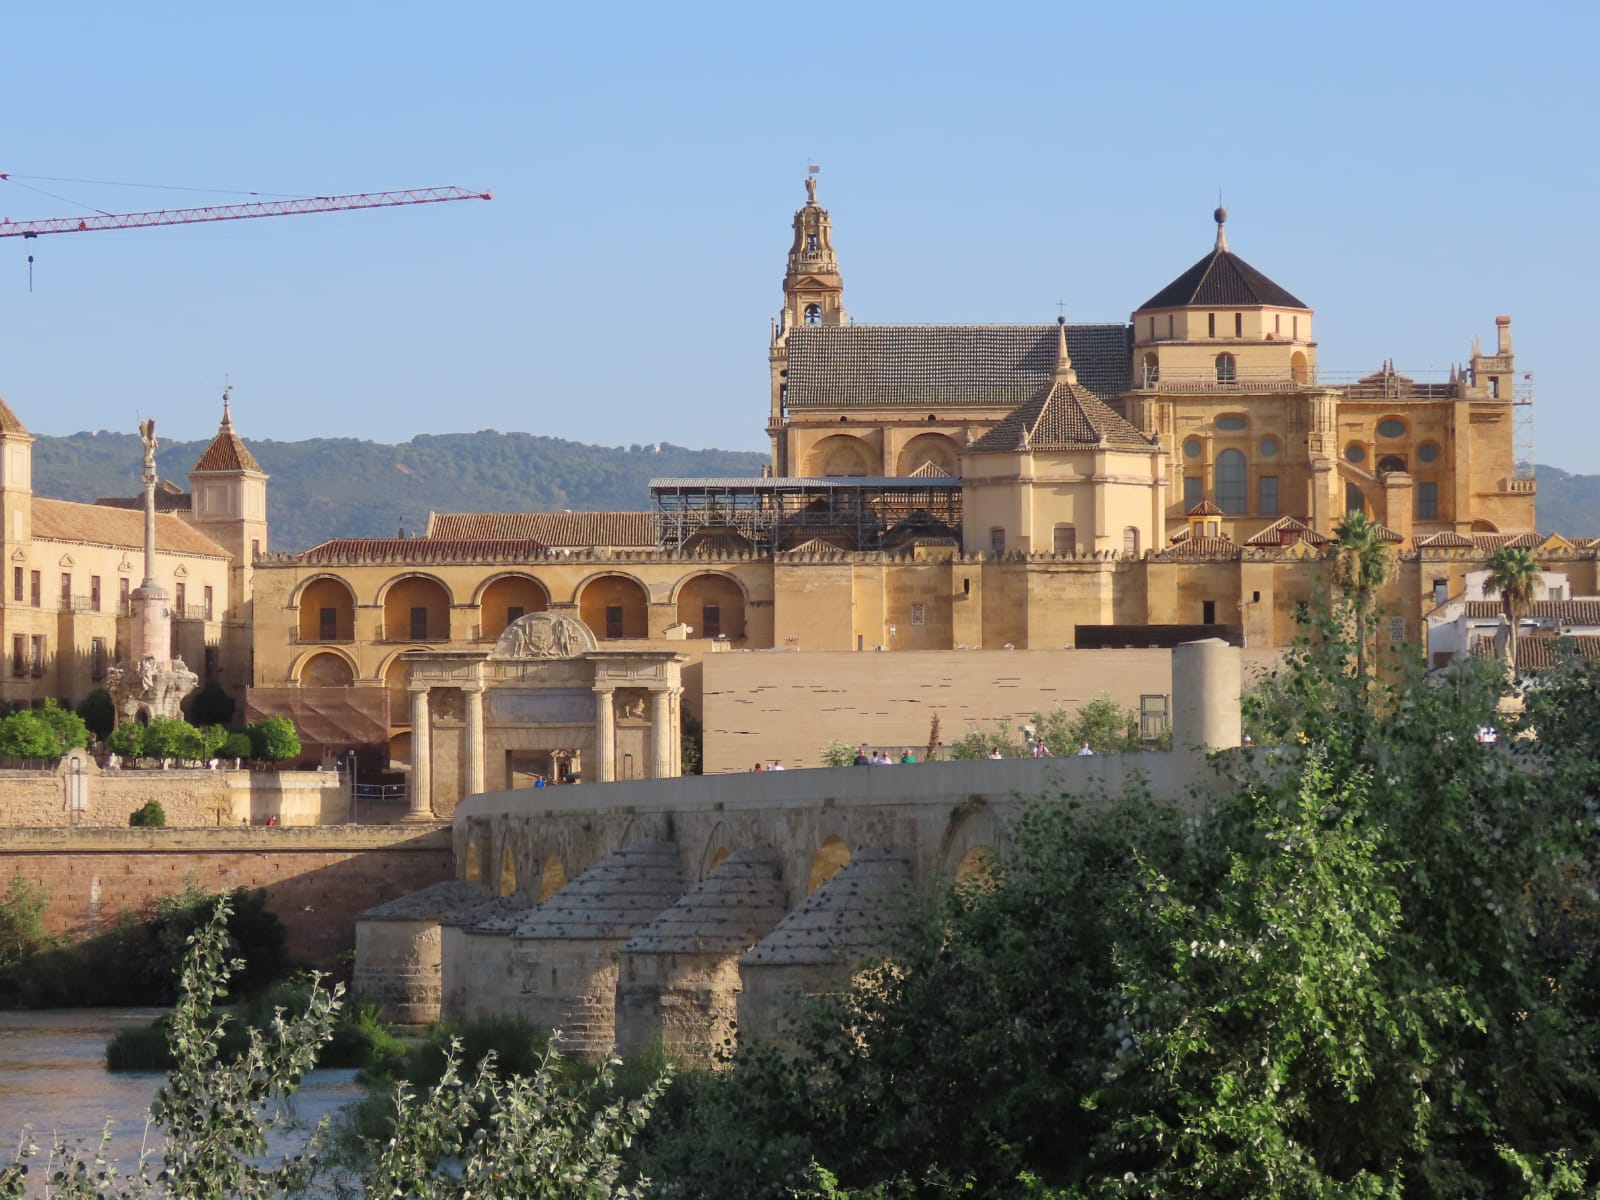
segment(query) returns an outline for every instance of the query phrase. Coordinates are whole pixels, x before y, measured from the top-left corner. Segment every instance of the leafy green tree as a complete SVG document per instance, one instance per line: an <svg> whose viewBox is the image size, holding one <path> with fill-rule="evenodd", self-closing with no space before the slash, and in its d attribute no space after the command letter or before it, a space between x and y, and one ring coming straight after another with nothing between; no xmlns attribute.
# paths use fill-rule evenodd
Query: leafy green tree
<svg viewBox="0 0 1600 1200"><path fill-rule="evenodd" d="M1337 540L1330 549L1336 584L1350 601L1355 625L1354 647L1357 675L1365 678L1369 623L1379 590L1389 577L1391 565L1389 552L1379 527L1361 511L1352 511L1333 529Z"/></svg>
<svg viewBox="0 0 1600 1200"><path fill-rule="evenodd" d="M43 917L49 906L49 893L20 874L14 874L4 897L0 902L0 969L8 968L41 950L56 944L56 940L47 933Z"/></svg>
<svg viewBox="0 0 1600 1200"><path fill-rule="evenodd" d="M127 759L139 758L145 755L147 727L134 720L117 725L110 734L107 743L111 751Z"/></svg>
<svg viewBox="0 0 1600 1200"><path fill-rule="evenodd" d="M1024 750L1013 734L1008 722L998 720L991 730L973 730L952 742L949 749L951 759L968 760L992 757L993 751L999 750L1001 757L1020 757Z"/></svg>
<svg viewBox="0 0 1600 1200"><path fill-rule="evenodd" d="M22 709L0 719L0 755L18 758L53 758L61 753L58 733L38 711Z"/></svg>
<svg viewBox="0 0 1600 1200"><path fill-rule="evenodd" d="M251 739L253 757L263 762L276 762L297 758L301 752L301 744L292 722L284 716L269 716L256 722L249 727L248 732Z"/></svg>
<svg viewBox="0 0 1600 1200"><path fill-rule="evenodd" d="M680 748L683 775L702 775L703 757L703 726L699 718L685 707L681 711Z"/></svg>
<svg viewBox="0 0 1600 1200"><path fill-rule="evenodd" d="M115 705L110 693L102 686L91 691L77 707L75 711L95 738L105 739L115 727L116 723Z"/></svg>
<svg viewBox="0 0 1600 1200"><path fill-rule="evenodd" d="M1057 756L1075 754L1086 742L1097 755L1141 750L1138 714L1131 709L1123 709L1109 693L1102 693L1081 705L1070 715L1063 706L1057 706L1048 713L1035 713L1033 719L1037 738L1043 742L1052 754Z"/></svg>
<svg viewBox="0 0 1600 1200"><path fill-rule="evenodd" d="M231 735L223 725L209 725L200 729L201 752L199 758L208 759L220 753L221 749Z"/></svg>
<svg viewBox="0 0 1600 1200"><path fill-rule="evenodd" d="M228 734L220 748L220 755L227 758L246 759L252 757L253 747L249 734L242 731L236 731Z"/></svg>
<svg viewBox="0 0 1600 1200"><path fill-rule="evenodd" d="M55 732L58 742L58 754L76 748L86 748L89 744L90 736L87 724L77 713L60 705L53 699L47 699L37 713Z"/></svg>
<svg viewBox="0 0 1600 1200"><path fill-rule="evenodd" d="M822 765L828 767L847 766L853 764L857 753L857 747L850 743L839 740L831 740L821 748L820 754Z"/></svg>
<svg viewBox="0 0 1600 1200"><path fill-rule="evenodd" d="M1489 560L1486 590L1498 591L1509 628L1509 649L1513 672L1515 668L1520 619L1530 611L1540 572L1537 562L1527 549L1502 546L1496 550Z"/></svg>
<svg viewBox="0 0 1600 1200"><path fill-rule="evenodd" d="M204 741L199 730L182 718L153 717L146 729L144 751L147 757L195 760L203 757Z"/></svg>

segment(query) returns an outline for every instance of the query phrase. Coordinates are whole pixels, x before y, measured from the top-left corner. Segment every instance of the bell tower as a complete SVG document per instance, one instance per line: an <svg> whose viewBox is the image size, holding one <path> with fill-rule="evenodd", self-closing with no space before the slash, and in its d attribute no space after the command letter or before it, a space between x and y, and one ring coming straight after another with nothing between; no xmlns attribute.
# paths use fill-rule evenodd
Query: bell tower
<svg viewBox="0 0 1600 1200"><path fill-rule="evenodd" d="M842 302L843 286L831 237L831 217L817 202L815 176L806 179L807 203L796 212L793 223L794 239L789 253L783 285L784 303L782 322L786 329L801 325L840 325L846 323Z"/></svg>

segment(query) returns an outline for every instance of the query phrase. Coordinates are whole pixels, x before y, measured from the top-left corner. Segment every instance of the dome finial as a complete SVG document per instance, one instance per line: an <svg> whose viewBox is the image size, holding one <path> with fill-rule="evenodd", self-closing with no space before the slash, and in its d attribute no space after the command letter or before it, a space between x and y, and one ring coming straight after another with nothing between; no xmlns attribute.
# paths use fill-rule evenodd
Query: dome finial
<svg viewBox="0 0 1600 1200"><path fill-rule="evenodd" d="M1067 344L1065 316L1061 314L1058 318L1058 334L1057 361L1054 372L1054 383L1060 383L1077 384L1076 374L1071 360Z"/></svg>
<svg viewBox="0 0 1600 1200"><path fill-rule="evenodd" d="M230 405L232 384L226 382L223 395L223 405L222 426L225 428L231 427L231 420Z"/></svg>
<svg viewBox="0 0 1600 1200"><path fill-rule="evenodd" d="M1217 225L1216 250L1225 251L1229 249L1225 233L1225 223L1227 219L1227 209L1219 204L1213 215Z"/></svg>

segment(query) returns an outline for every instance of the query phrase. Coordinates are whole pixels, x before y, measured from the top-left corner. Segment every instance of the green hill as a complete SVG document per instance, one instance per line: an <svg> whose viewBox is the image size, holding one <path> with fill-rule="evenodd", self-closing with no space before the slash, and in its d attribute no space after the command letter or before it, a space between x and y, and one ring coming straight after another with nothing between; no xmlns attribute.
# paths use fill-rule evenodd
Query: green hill
<svg viewBox="0 0 1600 1200"><path fill-rule="evenodd" d="M300 550L335 536L393 536L402 525L408 533L421 533L430 510L462 512L586 510L643 510L648 505L648 480L665 476L760 475L767 456L751 452L688 449L663 443L658 446L603 447L526 434L490 431L418 437L397 446L355 439L314 439L293 442L251 441L248 445L272 480L268 487L271 545L274 550ZM137 435L100 432L58 437L38 436L34 449L34 486L38 495L77 501L138 494L142 452ZM163 476L187 488L186 473L210 440L163 443L158 456Z"/></svg>

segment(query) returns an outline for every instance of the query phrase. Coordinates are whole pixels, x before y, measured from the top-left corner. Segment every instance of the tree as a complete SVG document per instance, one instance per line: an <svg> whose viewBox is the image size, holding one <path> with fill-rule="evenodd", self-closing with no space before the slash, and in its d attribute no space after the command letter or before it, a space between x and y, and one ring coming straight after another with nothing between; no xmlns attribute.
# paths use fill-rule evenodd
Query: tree
<svg viewBox="0 0 1600 1200"><path fill-rule="evenodd" d="M46 891L20 874L14 874L0 906L0 970L56 943L46 930L43 918L48 908L50 897Z"/></svg>
<svg viewBox="0 0 1600 1200"><path fill-rule="evenodd" d="M301 752L301 744L291 720L282 716L270 716L253 723L248 730L252 745L253 758L266 762L278 762L298 757Z"/></svg>
<svg viewBox="0 0 1600 1200"><path fill-rule="evenodd" d="M147 727L135 721L130 721L117 725L110 734L107 743L111 751L127 759L143 757L145 753Z"/></svg>
<svg viewBox="0 0 1600 1200"><path fill-rule="evenodd" d="M1540 578L1540 570L1532 554L1527 549L1502 546L1494 552L1488 563L1488 576L1485 582L1486 590L1498 591L1509 627L1509 651L1513 675L1516 670L1516 657L1519 621L1531 608L1535 590Z"/></svg>
<svg viewBox="0 0 1600 1200"><path fill-rule="evenodd" d="M60 739L56 731L38 711L22 709L0 719L0 755L18 758L53 758L61 753Z"/></svg>
<svg viewBox="0 0 1600 1200"><path fill-rule="evenodd" d="M107 689L100 687L91 691L77 707L76 711L94 737L104 740L116 726L116 713L114 701Z"/></svg>
<svg viewBox="0 0 1600 1200"><path fill-rule="evenodd" d="M181 718L153 717L145 732L144 754L148 757L196 760L203 757L204 741L199 730Z"/></svg>
<svg viewBox="0 0 1600 1200"><path fill-rule="evenodd" d="M1064 707L1058 705L1047 714L1035 713L1036 738L1043 742L1053 755L1072 755L1086 742L1097 755L1141 749L1138 714L1131 709L1123 709L1108 692L1086 701L1070 716Z"/></svg>
<svg viewBox="0 0 1600 1200"><path fill-rule="evenodd" d="M1335 581L1351 602L1356 629L1355 650L1357 676L1364 678L1366 674L1367 625L1377 592L1388 579L1390 567L1389 553L1378 526L1361 511L1351 511L1334 530L1337 540L1331 550Z"/></svg>
<svg viewBox="0 0 1600 1200"><path fill-rule="evenodd" d="M54 731L58 740L57 754L76 748L86 748L90 740L88 725L80 716L71 710L60 705L52 698L45 701L37 713Z"/></svg>

